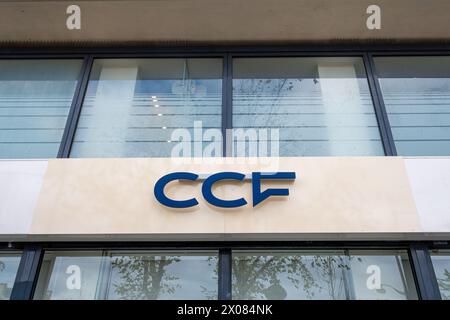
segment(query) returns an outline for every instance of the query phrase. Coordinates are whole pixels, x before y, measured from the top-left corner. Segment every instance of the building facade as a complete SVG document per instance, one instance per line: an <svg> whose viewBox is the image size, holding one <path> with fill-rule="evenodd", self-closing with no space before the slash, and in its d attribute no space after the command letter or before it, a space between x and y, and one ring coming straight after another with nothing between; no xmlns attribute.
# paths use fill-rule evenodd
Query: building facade
<svg viewBox="0 0 450 320"><path fill-rule="evenodd" d="M448 1L376 1L381 13L380 28L369 29L370 1L249 0L245 1L170 0L166 1L5 1L0 4L0 299L426 299L450 299L450 26Z"/></svg>

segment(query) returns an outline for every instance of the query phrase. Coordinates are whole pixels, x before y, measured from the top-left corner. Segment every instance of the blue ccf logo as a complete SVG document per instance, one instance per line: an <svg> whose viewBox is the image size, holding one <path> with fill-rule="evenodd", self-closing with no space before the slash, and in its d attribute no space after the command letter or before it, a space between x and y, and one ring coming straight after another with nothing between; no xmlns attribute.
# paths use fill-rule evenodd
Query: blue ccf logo
<svg viewBox="0 0 450 320"><path fill-rule="evenodd" d="M246 205L247 201L243 198L232 200L224 200L217 197L212 193L212 188L215 183L222 180L231 180L244 181L245 174L234 172L220 172L210 176L203 182L202 189L202 193L205 200L212 205L223 208L234 208ZM154 194L157 200L162 204L168 207L175 208L188 208L198 205L198 201L194 198L183 200L175 200L171 199L165 195L164 190L165 186L170 182L176 180L182 180L195 181L200 177L196 174L187 172L176 172L165 175L156 182L154 189ZM284 172L270 173L252 172L252 187L253 207L254 207L271 196L289 196L289 189L267 189L261 192L261 180L295 180L296 176L295 172Z"/></svg>

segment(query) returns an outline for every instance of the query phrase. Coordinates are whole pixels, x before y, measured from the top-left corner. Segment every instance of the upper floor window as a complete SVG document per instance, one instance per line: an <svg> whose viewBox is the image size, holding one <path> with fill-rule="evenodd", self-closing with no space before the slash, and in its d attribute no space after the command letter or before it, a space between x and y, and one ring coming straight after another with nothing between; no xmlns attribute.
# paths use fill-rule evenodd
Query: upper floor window
<svg viewBox="0 0 450 320"><path fill-rule="evenodd" d="M170 157L178 141L173 138L174 130L183 128L189 136L189 142L203 142L203 136L198 137L193 132L196 124L204 130L215 128L220 130L222 122L222 59L199 59L157 58L153 59L103 59L95 61L83 105L70 155L72 157ZM192 154L181 154L181 156L192 156Z"/></svg>
<svg viewBox="0 0 450 320"><path fill-rule="evenodd" d="M82 59L0 59L0 159L54 158L58 156L83 157L198 157L224 156L223 145L227 146L227 155L248 157L299 156L380 156L385 154L385 144L394 145L399 156L450 156L450 56L377 56L373 58L375 68L367 74L362 57L322 56L233 57L229 66L220 55L215 57L177 57L95 59L90 71L84 68ZM384 103L378 103L371 95L379 90ZM385 107L388 121L378 122L378 116L382 114ZM83 86L77 83L83 74Z"/></svg>
<svg viewBox="0 0 450 320"><path fill-rule="evenodd" d="M379 80L396 148L399 155L408 156L450 156L450 57L438 56L431 56L427 57L375 57L376 70Z"/></svg>
<svg viewBox="0 0 450 320"><path fill-rule="evenodd" d="M82 60L0 60L0 158L53 158L57 156L72 101L75 91L82 63Z"/></svg>
<svg viewBox="0 0 450 320"><path fill-rule="evenodd" d="M383 147L362 58L344 57L296 57L278 58L238 58L233 61L233 128L241 128L254 130L270 128L278 130L280 156L363 156L384 155ZM254 138L249 134L246 138L251 142ZM271 134L269 139L275 140Z"/></svg>

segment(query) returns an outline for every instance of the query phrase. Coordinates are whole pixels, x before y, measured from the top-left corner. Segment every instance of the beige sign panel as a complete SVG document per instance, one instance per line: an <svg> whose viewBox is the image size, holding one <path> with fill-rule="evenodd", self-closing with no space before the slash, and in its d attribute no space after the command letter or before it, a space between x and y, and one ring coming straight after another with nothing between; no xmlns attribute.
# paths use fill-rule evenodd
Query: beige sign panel
<svg viewBox="0 0 450 320"><path fill-rule="evenodd" d="M37 235L88 237L101 236L134 236L146 239L162 237L166 239L226 238L291 239L310 238L315 235L338 234L342 237L358 233L360 238L366 238L373 234L404 234L422 231L415 203L410 188L403 159L392 157L355 158L323 157L319 158L281 158L271 165L257 163L204 163L174 164L172 159L82 159L50 160L33 217L30 234ZM166 188L167 195L178 200L196 197L200 205L189 209L171 209L160 204L154 197L153 190L155 182L166 173L184 171L200 174L211 174L223 171L234 171L245 173L276 167L281 171L296 171L297 179L293 182L263 182L263 188L289 187L290 193L288 197L272 197L255 207L251 205L251 182L218 183L213 190L216 196L226 199L245 197L249 205L233 209L222 209L209 205L201 196L201 182L171 182Z"/></svg>

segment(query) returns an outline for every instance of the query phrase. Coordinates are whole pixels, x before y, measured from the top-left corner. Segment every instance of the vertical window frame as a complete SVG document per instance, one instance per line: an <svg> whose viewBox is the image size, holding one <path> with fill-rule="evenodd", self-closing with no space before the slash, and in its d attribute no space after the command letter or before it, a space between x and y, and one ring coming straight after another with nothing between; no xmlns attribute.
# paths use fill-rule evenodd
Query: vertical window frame
<svg viewBox="0 0 450 320"><path fill-rule="evenodd" d="M82 105L87 89L90 73L92 69L93 61L92 56L85 56L78 80L76 90L74 95L65 127L63 136L57 158L68 158L70 154L70 149L72 144L81 110Z"/></svg>
<svg viewBox="0 0 450 320"><path fill-rule="evenodd" d="M38 245L26 245L23 249L21 258L11 295L10 300L31 300L33 296L42 262L44 251L42 247Z"/></svg>

